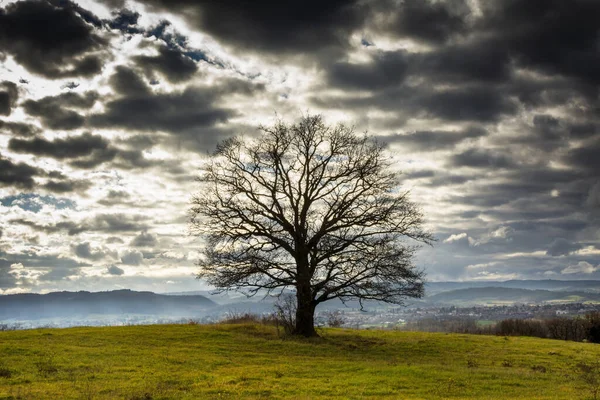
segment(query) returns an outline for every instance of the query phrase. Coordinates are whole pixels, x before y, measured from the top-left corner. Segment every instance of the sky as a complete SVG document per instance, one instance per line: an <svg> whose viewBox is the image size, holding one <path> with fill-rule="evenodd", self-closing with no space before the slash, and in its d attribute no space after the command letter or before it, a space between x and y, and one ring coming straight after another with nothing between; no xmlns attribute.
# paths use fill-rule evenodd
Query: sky
<svg viewBox="0 0 600 400"><path fill-rule="evenodd" d="M272 125L278 118L292 123L307 114L322 114L328 124L345 123L386 143L402 176L402 187L420 205L437 242L419 252L416 262L431 281L534 279L600 279L600 0L440 0L292 1L92 0L5 1L0 2L0 293L130 289L166 292L207 289L204 283L194 278L201 241L188 233L188 213L191 197L199 188L195 180L204 159L222 139L237 135L256 136L258 125Z"/></svg>

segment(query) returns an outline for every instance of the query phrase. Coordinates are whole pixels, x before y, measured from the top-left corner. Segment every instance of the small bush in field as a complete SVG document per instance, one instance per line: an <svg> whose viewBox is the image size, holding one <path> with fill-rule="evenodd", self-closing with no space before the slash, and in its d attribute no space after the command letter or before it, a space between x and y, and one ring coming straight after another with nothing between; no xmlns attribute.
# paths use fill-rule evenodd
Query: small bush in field
<svg viewBox="0 0 600 400"><path fill-rule="evenodd" d="M285 294L280 296L275 304L275 308L274 317L278 331L280 326L282 327L286 335L290 335L294 332L296 325L296 309L297 311L296 301L293 295Z"/></svg>
<svg viewBox="0 0 600 400"><path fill-rule="evenodd" d="M262 317L256 314L248 312L240 312L230 311L224 319L220 321L221 323L230 324L258 323L262 323Z"/></svg>
<svg viewBox="0 0 600 400"><path fill-rule="evenodd" d="M326 322L329 327L342 327L346 322L346 321L342 312L338 310L334 311L329 311L325 313Z"/></svg>

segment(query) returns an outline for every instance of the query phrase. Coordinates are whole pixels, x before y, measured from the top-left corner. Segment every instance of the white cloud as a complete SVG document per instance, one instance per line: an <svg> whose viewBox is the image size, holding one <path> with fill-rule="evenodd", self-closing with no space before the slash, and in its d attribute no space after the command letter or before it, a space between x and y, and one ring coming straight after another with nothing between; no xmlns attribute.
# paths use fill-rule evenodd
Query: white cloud
<svg viewBox="0 0 600 400"><path fill-rule="evenodd" d="M482 271L475 276L469 278L477 281L503 281L515 279L519 277L517 273L504 273L497 271L490 272L486 271Z"/></svg>
<svg viewBox="0 0 600 400"><path fill-rule="evenodd" d="M583 261L581 261L576 264L570 265L561 271L561 274L576 274L580 273L585 274L590 274L600 270L600 265L595 267L590 263Z"/></svg>
<svg viewBox="0 0 600 400"><path fill-rule="evenodd" d="M463 239L466 239L467 237L467 233L463 232L464 233L457 234L453 234L443 241L443 243L452 243L457 242Z"/></svg>
<svg viewBox="0 0 600 400"><path fill-rule="evenodd" d="M471 270L484 269L497 265L499 263L493 262L491 262L489 263L471 264L466 267L467 270Z"/></svg>
<svg viewBox="0 0 600 400"><path fill-rule="evenodd" d="M476 247L481 245L490 243L509 242L512 240L511 235L513 232L513 228L506 226L500 226L500 227L490 232L480 236L478 240L470 237L468 238L470 246Z"/></svg>
<svg viewBox="0 0 600 400"><path fill-rule="evenodd" d="M22 263L14 263L13 265L12 263L10 267L11 271L19 271L24 269L24 267Z"/></svg>

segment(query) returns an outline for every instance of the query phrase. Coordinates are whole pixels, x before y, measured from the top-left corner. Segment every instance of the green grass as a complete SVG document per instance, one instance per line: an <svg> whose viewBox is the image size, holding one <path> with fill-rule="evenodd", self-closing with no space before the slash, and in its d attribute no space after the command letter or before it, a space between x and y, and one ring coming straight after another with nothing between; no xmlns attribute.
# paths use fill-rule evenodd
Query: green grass
<svg viewBox="0 0 600 400"><path fill-rule="evenodd" d="M273 327L254 325L157 325L152 326L52 329L0 332L0 377L0 399L102 399L155 400L159 399L286 398L303 399L326 398L366 399L370 398L411 399L580 399L591 398L589 389L578 374L576 364L583 362L590 363L600 358L600 345L525 338L385 331L361 331L334 329L322 330L322 339L281 339Z"/></svg>

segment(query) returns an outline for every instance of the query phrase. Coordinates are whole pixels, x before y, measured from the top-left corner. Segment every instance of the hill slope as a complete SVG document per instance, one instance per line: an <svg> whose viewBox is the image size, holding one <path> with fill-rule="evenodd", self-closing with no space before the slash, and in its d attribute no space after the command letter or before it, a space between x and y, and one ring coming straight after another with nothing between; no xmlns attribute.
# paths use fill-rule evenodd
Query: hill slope
<svg viewBox="0 0 600 400"><path fill-rule="evenodd" d="M600 280L554 280L549 279L545 280L519 280L497 281L476 281L454 282L426 282L426 295L433 295L440 292L460 289L471 288L494 287L535 290L572 291L596 293L600 293Z"/></svg>
<svg viewBox="0 0 600 400"><path fill-rule="evenodd" d="M36 294L26 293L0 296L0 320L13 318L22 319L57 318L83 318L90 315L125 314L139 314L183 316L191 315L195 312L216 306L215 302L201 295L189 296L172 296L162 295L150 292L140 292L129 290L116 290L104 292L89 292L85 291L73 292L56 292L45 294Z"/></svg>
<svg viewBox="0 0 600 400"><path fill-rule="evenodd" d="M157 325L0 332L0 399L123 399L274 398L378 398L435 399L439 398L504 399L582 399L589 396L585 385L579 381L576 364L600 359L600 345L525 338L435 334L413 332L326 330L323 338L314 340L280 339L273 327L249 325Z"/></svg>
<svg viewBox="0 0 600 400"><path fill-rule="evenodd" d="M538 304L548 302L582 302L589 301L600 302L600 294L575 291L530 290L526 289L499 287L483 287L481 288L470 288L460 289L442 292L428 297L424 300L430 303L464 305L487 304L517 303L530 304Z"/></svg>

